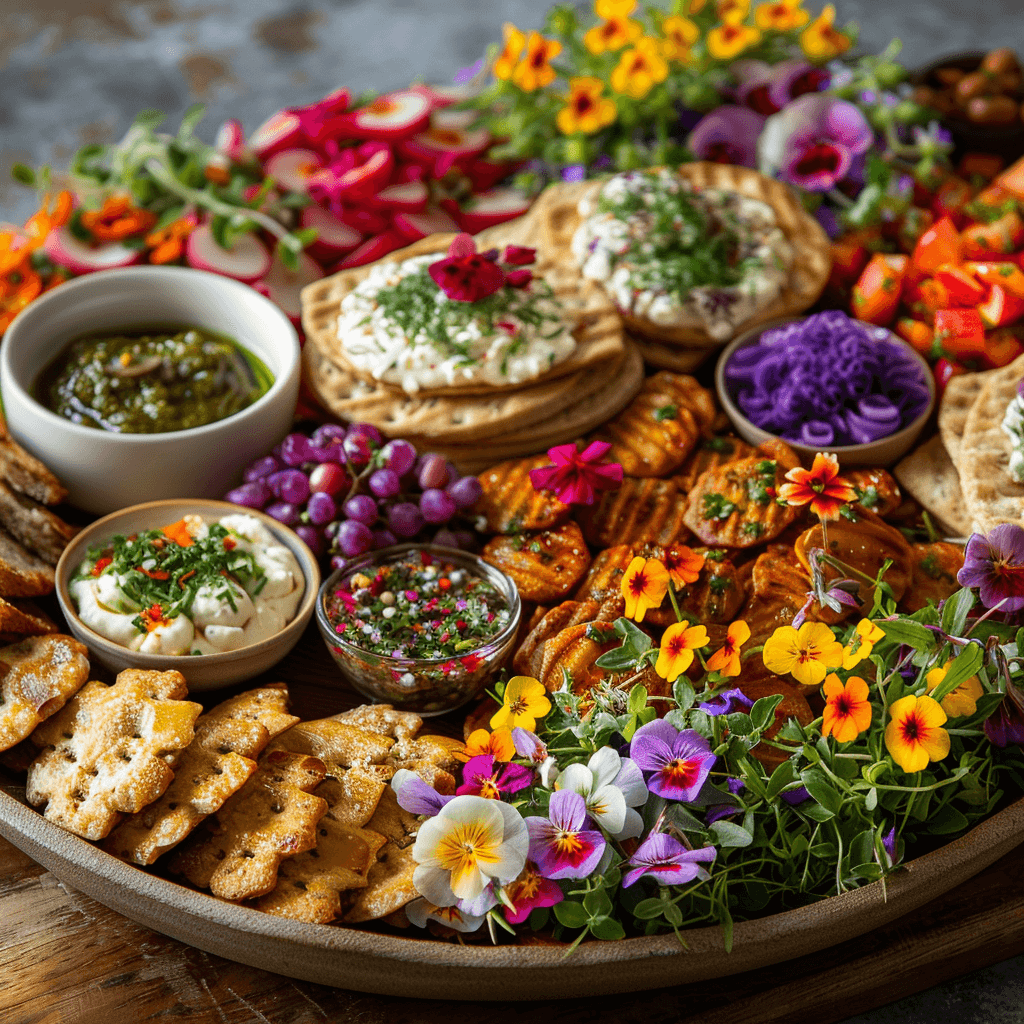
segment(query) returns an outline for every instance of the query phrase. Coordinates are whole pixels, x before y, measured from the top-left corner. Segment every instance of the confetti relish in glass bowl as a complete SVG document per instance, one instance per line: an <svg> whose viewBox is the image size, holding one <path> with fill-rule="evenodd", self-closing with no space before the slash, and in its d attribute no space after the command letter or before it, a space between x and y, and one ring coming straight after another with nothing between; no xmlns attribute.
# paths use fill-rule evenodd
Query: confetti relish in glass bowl
<svg viewBox="0 0 1024 1024"><path fill-rule="evenodd" d="M428 716L456 709L479 694L502 666L515 641L522 609L516 585L509 577L473 554L434 545L408 544L375 551L336 570L322 585L315 612L321 635L345 679L364 697Z"/></svg>

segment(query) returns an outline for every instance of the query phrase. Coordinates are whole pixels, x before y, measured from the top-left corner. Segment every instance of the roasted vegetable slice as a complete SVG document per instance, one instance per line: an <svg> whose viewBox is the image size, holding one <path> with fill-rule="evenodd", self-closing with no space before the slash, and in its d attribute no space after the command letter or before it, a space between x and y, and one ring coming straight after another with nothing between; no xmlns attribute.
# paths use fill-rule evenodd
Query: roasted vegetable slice
<svg viewBox="0 0 1024 1024"><path fill-rule="evenodd" d="M964 564L964 552L961 547L945 542L911 544L912 570L911 582L899 605L900 610L909 614L923 608L930 602L936 605L959 589L957 574Z"/></svg>
<svg viewBox="0 0 1024 1024"><path fill-rule="evenodd" d="M586 539L596 547L608 547L614 544L624 544L638 547L648 543L666 545L683 541L690 535L683 518L685 506L673 481L626 476L619 490L606 492L598 504L582 512L580 518Z"/></svg>
<svg viewBox="0 0 1024 1024"><path fill-rule="evenodd" d="M550 465L550 460L545 453L534 457L503 462L480 474L479 479L483 492L481 497L473 507L475 513L486 517L488 531L497 533L511 534L529 530L546 529L565 521L569 515L569 508L551 492L535 490L529 476L530 470Z"/></svg>
<svg viewBox="0 0 1024 1024"><path fill-rule="evenodd" d="M562 600L580 583L590 565L590 555L579 526L571 521L558 527L539 532L495 537L483 549L482 558L514 579L522 598L544 604Z"/></svg>

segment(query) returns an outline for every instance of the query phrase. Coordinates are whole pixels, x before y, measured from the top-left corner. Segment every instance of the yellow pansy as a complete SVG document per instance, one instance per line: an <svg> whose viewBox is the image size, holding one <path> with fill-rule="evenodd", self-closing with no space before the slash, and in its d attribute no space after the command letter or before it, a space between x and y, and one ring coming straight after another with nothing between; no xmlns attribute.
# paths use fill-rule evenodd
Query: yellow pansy
<svg viewBox="0 0 1024 1024"><path fill-rule="evenodd" d="M614 91L630 96L635 99L640 99L647 95L654 86L668 78L668 65L661 53L661 42L653 37L643 37L638 39L633 47L623 53L611 76L611 83Z"/></svg>
<svg viewBox="0 0 1024 1024"><path fill-rule="evenodd" d="M496 77L502 80L508 80L511 76L515 66L525 46L526 35L512 24L506 22L503 27L504 41L503 50L494 63L493 72Z"/></svg>
<svg viewBox="0 0 1024 1024"><path fill-rule="evenodd" d="M867 619L861 619L849 641L843 650L843 656L842 669L850 670L870 655L874 645L884 638L885 634L876 624Z"/></svg>
<svg viewBox="0 0 1024 1024"><path fill-rule="evenodd" d="M765 31L771 30L779 32L786 32L806 25L810 17L809 13L801 7L801 0L770 0L757 6L754 13L756 26Z"/></svg>
<svg viewBox="0 0 1024 1024"><path fill-rule="evenodd" d="M950 718L971 716L977 712L977 700L984 692L977 677L973 676L960 684L940 702L943 710ZM953 662L931 669L925 676L927 690L930 694L945 678Z"/></svg>
<svg viewBox="0 0 1024 1024"><path fill-rule="evenodd" d="M562 44L555 39L547 39L535 31L531 31L526 42L526 52L522 59L512 72L511 81L525 92L531 92L548 85L555 80L557 73L549 62L562 51Z"/></svg>
<svg viewBox="0 0 1024 1024"><path fill-rule="evenodd" d="M722 61L730 60L761 40L761 31L738 20L729 20L709 31L707 38L708 53L715 59Z"/></svg>
<svg viewBox="0 0 1024 1024"><path fill-rule="evenodd" d="M804 622L798 630L790 626L779 626L764 644L762 655L765 668L777 675L791 674L799 684L816 686L822 683L828 670L840 667L843 657L843 648L827 625L816 622Z"/></svg>
<svg viewBox="0 0 1024 1024"><path fill-rule="evenodd" d="M679 16L669 16L662 22L661 29L664 37L662 46L664 55L669 59L682 63L688 62L690 55L690 47L696 42L700 35L699 27L690 19Z"/></svg>

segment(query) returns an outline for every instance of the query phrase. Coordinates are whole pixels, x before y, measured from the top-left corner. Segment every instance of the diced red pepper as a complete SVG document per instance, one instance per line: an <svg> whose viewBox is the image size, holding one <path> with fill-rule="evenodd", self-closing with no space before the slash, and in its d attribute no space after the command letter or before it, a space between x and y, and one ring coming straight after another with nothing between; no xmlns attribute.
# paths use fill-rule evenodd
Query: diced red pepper
<svg viewBox="0 0 1024 1024"><path fill-rule="evenodd" d="M986 294L986 288L976 277L967 270L951 264L945 264L937 269L935 273L935 279L945 286L954 304L960 306L974 306L983 301Z"/></svg>
<svg viewBox="0 0 1024 1024"><path fill-rule="evenodd" d="M846 235L832 242L832 269L830 277L831 282L842 287L851 285L857 280L870 258L870 253L862 239L855 235Z"/></svg>
<svg viewBox="0 0 1024 1024"><path fill-rule="evenodd" d="M984 325L977 309L946 309L937 311L934 318L936 343L946 352L955 357L968 359L984 355Z"/></svg>
<svg viewBox="0 0 1024 1024"><path fill-rule="evenodd" d="M137 570L151 579L161 581L169 579L169 572L162 570L150 570L140 566L136 566Z"/></svg>
<svg viewBox="0 0 1024 1024"><path fill-rule="evenodd" d="M91 575L98 578L102 573L104 569L112 563L113 559L107 555L97 560L91 571Z"/></svg>
<svg viewBox="0 0 1024 1024"><path fill-rule="evenodd" d="M968 180L977 177L987 182L996 177L1005 167L1005 160L997 154L978 152L967 152L961 159L957 167L957 173L962 177Z"/></svg>
<svg viewBox="0 0 1024 1024"><path fill-rule="evenodd" d="M938 310L950 308L953 304L946 287L937 279L928 277L918 284L908 288L906 296L907 303L915 318L931 323L934 319L935 314Z"/></svg>
<svg viewBox="0 0 1024 1024"><path fill-rule="evenodd" d="M968 372L966 367L958 363L943 357L938 360L933 369L933 375L936 383L937 397L941 398L948 383L951 378Z"/></svg>
<svg viewBox="0 0 1024 1024"><path fill-rule="evenodd" d="M902 286L909 262L906 255L876 253L869 261L854 287L851 299L851 308L856 318L882 326L887 326L894 318L902 292Z"/></svg>
<svg viewBox="0 0 1024 1024"><path fill-rule="evenodd" d="M960 249L961 245L960 236L952 220L944 216L921 235L913 252L912 263L919 270L925 273L933 272L943 264L957 264L961 262Z"/></svg>
<svg viewBox="0 0 1024 1024"><path fill-rule="evenodd" d="M970 271L975 277L989 286L999 285L1011 294L1024 298L1024 272L1019 265L1011 260L995 262L969 262L964 265L964 269Z"/></svg>
<svg viewBox="0 0 1024 1024"><path fill-rule="evenodd" d="M1024 221L1017 212L1012 211L989 223L972 224L961 233L961 249L963 260L986 260L1015 252L1024 242Z"/></svg>
<svg viewBox="0 0 1024 1024"><path fill-rule="evenodd" d="M991 287L989 297L977 307L985 326L993 328L1003 327L1016 321L1024 314L1024 298L1010 292L998 283Z"/></svg>
<svg viewBox="0 0 1024 1024"><path fill-rule="evenodd" d="M934 332L931 326L922 321L907 317L897 319L894 330L896 334L908 343L914 349L927 358L931 357L934 339Z"/></svg>
<svg viewBox="0 0 1024 1024"><path fill-rule="evenodd" d="M940 185L936 192L931 205L932 211L936 218L950 217L957 227L964 227L970 219L964 209L972 199L975 191L968 182L954 175L950 177Z"/></svg>
<svg viewBox="0 0 1024 1024"><path fill-rule="evenodd" d="M1024 353L1024 345L1012 330L1005 327L1001 327L986 334L985 343L984 361L986 366L990 368L998 368L1008 365Z"/></svg>

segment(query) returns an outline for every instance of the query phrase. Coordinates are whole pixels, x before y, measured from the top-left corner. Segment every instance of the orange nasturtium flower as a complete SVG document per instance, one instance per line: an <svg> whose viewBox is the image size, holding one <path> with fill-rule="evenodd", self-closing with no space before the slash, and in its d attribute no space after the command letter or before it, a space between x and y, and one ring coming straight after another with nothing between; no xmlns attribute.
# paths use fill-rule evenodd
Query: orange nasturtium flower
<svg viewBox="0 0 1024 1024"><path fill-rule="evenodd" d="M690 48L698 39L700 35L700 28L692 20L676 15L665 18L661 25L661 30L664 37L662 47L665 56L680 63L687 63L690 58Z"/></svg>
<svg viewBox="0 0 1024 1024"><path fill-rule="evenodd" d="M618 64L611 74L611 85L616 92L628 95L635 99L643 99L656 84L664 81L668 76L668 65L661 53L661 44L659 40L646 36L636 40L634 46L623 53Z"/></svg>
<svg viewBox="0 0 1024 1024"><path fill-rule="evenodd" d="M685 622L680 622L671 625L665 630L655 668L657 674L671 683L675 682L679 675L687 670L694 661L694 650L707 646L709 639L706 628L702 625L692 626Z"/></svg>
<svg viewBox="0 0 1024 1024"><path fill-rule="evenodd" d="M503 27L504 41L503 50L496 59L492 70L496 77L502 80L510 79L516 64L525 46L527 36L511 23L506 22Z"/></svg>
<svg viewBox="0 0 1024 1024"><path fill-rule="evenodd" d="M755 8L755 23L762 31L773 30L779 32L786 32L806 25L810 17L809 13L801 7L802 0L769 0L769 2L761 3Z"/></svg>
<svg viewBox="0 0 1024 1024"><path fill-rule="evenodd" d="M874 623L867 619L861 619L858 623L852 636L843 650L843 657L842 668L849 671L870 655L874 645L885 637L884 631Z"/></svg>
<svg viewBox="0 0 1024 1024"><path fill-rule="evenodd" d="M164 536L183 547L193 546L194 539L184 518L165 526L161 530Z"/></svg>
<svg viewBox="0 0 1024 1024"><path fill-rule="evenodd" d="M663 562L673 586L680 588L697 581L705 563L705 556L684 545L672 545L665 552Z"/></svg>
<svg viewBox="0 0 1024 1024"><path fill-rule="evenodd" d="M922 771L930 762L943 760L950 752L950 736L942 727L948 717L938 702L928 696L909 695L893 703L890 708L891 720L885 731L885 745L893 760L907 773Z"/></svg>
<svg viewBox="0 0 1024 1024"><path fill-rule="evenodd" d="M551 84L558 75L549 62L562 51L562 44L556 40L545 38L535 31L531 31L526 41L526 52L512 74L512 82L525 92L531 92Z"/></svg>
<svg viewBox="0 0 1024 1024"><path fill-rule="evenodd" d="M731 17L709 32L707 38L708 52L713 58L720 61L730 60L761 40L761 31L755 27L744 24L740 19Z"/></svg>
<svg viewBox="0 0 1024 1024"><path fill-rule="evenodd" d="M559 111L556 117L556 125L563 134L570 135L579 132L587 134L594 133L614 121L617 115L617 109L614 101L602 95L604 84L600 78L587 76L569 79L570 94L566 106Z"/></svg>
<svg viewBox="0 0 1024 1024"><path fill-rule="evenodd" d="M741 671L740 648L750 638L751 632L744 620L739 620L729 625L725 644L708 659L707 666L709 672L718 672L723 675L731 677L739 675Z"/></svg>
<svg viewBox="0 0 1024 1024"><path fill-rule="evenodd" d="M638 555L632 559L623 576L620 585L621 592L625 602L625 615L638 622L642 621L647 610L660 606L667 592L669 577L668 571L658 559L645 559Z"/></svg>
<svg viewBox="0 0 1024 1024"><path fill-rule="evenodd" d="M492 717L489 724L493 730L509 729L510 733L513 728L520 727L531 731L535 730L537 720L546 716L552 708L543 684L533 677L515 676L507 682L503 696L503 705Z"/></svg>
<svg viewBox="0 0 1024 1024"><path fill-rule="evenodd" d="M791 674L800 685L820 685L828 670L840 667L843 657L843 648L827 625L817 622L804 622L798 630L791 626L779 626L765 643L762 654L764 664L767 669L777 675Z"/></svg>
<svg viewBox="0 0 1024 1024"><path fill-rule="evenodd" d="M809 24L801 33L799 38L800 46L807 57L816 61L825 61L839 56L853 46L849 36L834 28L836 12L834 5L828 4L823 9L820 15Z"/></svg>
<svg viewBox="0 0 1024 1024"><path fill-rule="evenodd" d="M730 21L736 23L745 19L748 15L750 11L750 0L716 0L716 13L719 19L723 21Z"/></svg>
<svg viewBox="0 0 1024 1024"><path fill-rule="evenodd" d="M80 223L97 242L109 242L120 241L150 229L155 225L158 217L150 211L134 207L128 194L107 196L99 210L86 210L81 213Z"/></svg>
<svg viewBox="0 0 1024 1024"><path fill-rule="evenodd" d="M594 7L596 15L602 20L585 33L583 39L584 44L591 53L597 55L618 50L630 42L642 35L643 29L639 22L633 20L628 17L637 7L637 0L597 0Z"/></svg>
<svg viewBox="0 0 1024 1024"><path fill-rule="evenodd" d="M977 677L973 676L959 684L951 693L945 696L940 703L943 710L950 718L971 716L977 712L977 700L984 692ZM938 687L947 674L953 662L947 662L947 664L932 669L925 676L926 687L929 694Z"/></svg>
<svg viewBox="0 0 1024 1024"><path fill-rule="evenodd" d="M839 475L837 456L818 452L815 457L810 471L797 466L786 473L787 482L779 488L779 499L792 507L810 504L811 509L821 520L836 519L844 504L856 500L857 494L856 489Z"/></svg>
<svg viewBox="0 0 1024 1024"><path fill-rule="evenodd" d="M510 762L516 753L510 730L507 726L490 732L483 728L473 731L468 738L463 751L454 753L454 757L459 760L465 762L476 756L491 754L497 762Z"/></svg>
<svg viewBox="0 0 1024 1024"><path fill-rule="evenodd" d="M197 225L197 219L193 216L186 216L177 219L166 226L150 233L145 236L145 244L150 250L148 259L151 264L165 264L181 258L184 253L185 240Z"/></svg>
<svg viewBox="0 0 1024 1024"><path fill-rule="evenodd" d="M849 677L844 685L833 672L826 677L823 688L826 703L823 713L822 736L833 735L837 742L845 743L855 739L871 725L872 707L869 699L869 687L864 680L856 676Z"/></svg>

